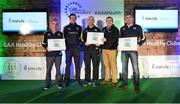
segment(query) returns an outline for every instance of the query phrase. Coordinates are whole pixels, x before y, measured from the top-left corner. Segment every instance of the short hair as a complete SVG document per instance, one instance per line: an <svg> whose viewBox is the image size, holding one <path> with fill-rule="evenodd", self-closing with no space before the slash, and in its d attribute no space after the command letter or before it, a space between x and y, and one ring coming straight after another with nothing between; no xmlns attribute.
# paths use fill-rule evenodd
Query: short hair
<svg viewBox="0 0 180 104"><path fill-rule="evenodd" d="M58 19L57 18L53 18L50 22L54 22L52 21L58 22Z"/></svg>
<svg viewBox="0 0 180 104"><path fill-rule="evenodd" d="M127 16L132 16L134 19L134 15L130 14L132 13L128 13L124 16L126 17Z"/></svg>
<svg viewBox="0 0 180 104"><path fill-rule="evenodd" d="M112 23L113 21L113 17L109 16L105 19L107 20L108 19L112 19Z"/></svg>
<svg viewBox="0 0 180 104"><path fill-rule="evenodd" d="M71 16L75 16L77 18L76 14L72 13L67 17L71 18Z"/></svg>

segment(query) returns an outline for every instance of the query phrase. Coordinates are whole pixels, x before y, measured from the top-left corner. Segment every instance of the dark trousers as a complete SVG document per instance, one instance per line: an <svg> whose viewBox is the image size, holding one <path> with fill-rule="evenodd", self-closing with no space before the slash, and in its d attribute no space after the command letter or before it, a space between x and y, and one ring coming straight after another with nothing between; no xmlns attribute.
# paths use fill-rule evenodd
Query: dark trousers
<svg viewBox="0 0 180 104"><path fill-rule="evenodd" d="M134 84L135 86L139 86L140 80L140 75L138 65L138 52L136 51L122 51L121 54L122 68L122 80L124 85L127 85L128 83L128 63L130 58L131 60L133 71L133 78Z"/></svg>
<svg viewBox="0 0 180 104"><path fill-rule="evenodd" d="M56 73L55 80L56 78L56 84L59 85L61 80L60 69L61 62L62 56L58 56L48 57L47 55L46 60L47 64L46 62L47 66L46 64L47 68L46 77L45 81L46 80L45 82L46 86L49 86L51 82L51 71L54 63L55 63Z"/></svg>
<svg viewBox="0 0 180 104"><path fill-rule="evenodd" d="M67 50L66 51L66 62L65 77L65 82L67 83L70 79L70 68L72 61L72 56L74 59L75 66L75 70L76 76L75 74L76 78L76 82L77 80L80 84L80 49L76 48L73 49Z"/></svg>
<svg viewBox="0 0 180 104"><path fill-rule="evenodd" d="M85 49L84 55L85 69L85 80L89 82L92 80L90 80L91 78L91 61L92 59L93 69L93 81L98 80L99 74L99 58L100 60L99 55L99 50L97 49Z"/></svg>

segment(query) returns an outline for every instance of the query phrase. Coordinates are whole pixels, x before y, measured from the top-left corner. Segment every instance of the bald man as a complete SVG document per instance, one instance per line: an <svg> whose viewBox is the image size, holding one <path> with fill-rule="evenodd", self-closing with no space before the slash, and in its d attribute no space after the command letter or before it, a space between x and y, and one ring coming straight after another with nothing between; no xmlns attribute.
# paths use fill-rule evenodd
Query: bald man
<svg viewBox="0 0 180 104"><path fill-rule="evenodd" d="M100 29L94 25L95 20L93 16L89 16L88 19L88 25L86 29L84 29L83 34L83 41L85 45L84 57L85 65L85 83L84 81L83 86L91 85L91 61L92 59L93 69L93 81L92 79L93 83L93 87L97 87L98 85L99 65L99 44L91 44L87 43L87 32L100 32Z"/></svg>

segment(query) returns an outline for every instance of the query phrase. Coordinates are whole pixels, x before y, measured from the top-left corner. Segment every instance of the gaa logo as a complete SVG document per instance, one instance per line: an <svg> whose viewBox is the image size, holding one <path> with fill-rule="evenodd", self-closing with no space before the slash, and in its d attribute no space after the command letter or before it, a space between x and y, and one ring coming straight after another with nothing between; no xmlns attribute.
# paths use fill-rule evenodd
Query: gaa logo
<svg viewBox="0 0 180 104"><path fill-rule="evenodd" d="M65 13L68 17L71 13L76 13L74 14L81 12L82 10L81 11L82 7L80 4L81 3L75 2L74 1L69 3L65 6ZM81 17L79 15L76 17Z"/></svg>
<svg viewBox="0 0 180 104"><path fill-rule="evenodd" d="M85 10L87 9L83 8L79 2L71 1L73 2L69 2L66 6L65 4L64 10L66 15L68 16L72 13L77 14L77 17L80 18L80 13L81 15L84 14L89 14L92 12Z"/></svg>
<svg viewBox="0 0 180 104"><path fill-rule="evenodd" d="M21 71L21 66L19 62L15 60L11 59L11 60L6 61L3 68L4 70L4 72L8 77L13 78L19 75Z"/></svg>

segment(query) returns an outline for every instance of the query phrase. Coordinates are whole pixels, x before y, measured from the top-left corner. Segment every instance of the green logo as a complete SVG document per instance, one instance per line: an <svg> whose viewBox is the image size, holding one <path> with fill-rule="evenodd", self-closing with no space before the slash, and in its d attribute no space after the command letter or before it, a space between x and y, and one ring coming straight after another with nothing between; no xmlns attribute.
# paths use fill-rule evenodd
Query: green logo
<svg viewBox="0 0 180 104"><path fill-rule="evenodd" d="M15 60L11 59L11 60L6 61L4 65L4 71L5 73L8 77L13 78L19 75L21 71L21 67L19 62Z"/></svg>

